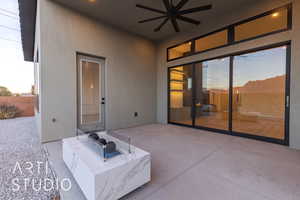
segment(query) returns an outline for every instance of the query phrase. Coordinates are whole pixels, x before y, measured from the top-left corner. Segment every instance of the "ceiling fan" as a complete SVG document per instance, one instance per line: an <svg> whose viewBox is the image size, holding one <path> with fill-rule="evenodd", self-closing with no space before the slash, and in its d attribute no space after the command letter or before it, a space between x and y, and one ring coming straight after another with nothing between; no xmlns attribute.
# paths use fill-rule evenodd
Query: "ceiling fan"
<svg viewBox="0 0 300 200"><path fill-rule="evenodd" d="M196 12L204 11L212 9L212 5L207 5L184 10L181 9L187 4L189 0L182 0L176 5L173 4L173 0L169 1L170 0L163 0L164 5L166 9L166 11L161 10L154 8L148 7L143 5L137 4L136 7L144 9L150 11L162 14L161 16L156 17L139 21L139 23L144 23L160 19L164 19L160 25L156 28L155 27L154 32L156 32L160 31L163 26L170 20L176 32L180 32L180 31L177 20L180 20L186 22L191 23L195 25L199 25L200 21L192 19L193 18L185 17L184 15Z"/></svg>

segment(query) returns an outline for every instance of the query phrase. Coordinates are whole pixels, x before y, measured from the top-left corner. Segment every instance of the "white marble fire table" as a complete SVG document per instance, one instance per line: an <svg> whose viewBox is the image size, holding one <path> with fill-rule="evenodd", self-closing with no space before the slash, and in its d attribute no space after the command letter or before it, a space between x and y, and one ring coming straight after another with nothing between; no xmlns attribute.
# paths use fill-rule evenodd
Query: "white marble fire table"
<svg viewBox="0 0 300 200"><path fill-rule="evenodd" d="M117 148L121 153L121 154L105 161L99 154L98 147L89 139L87 135L77 137L69 138L63 140L63 158L65 163L68 167L84 194L88 200L116 200L150 181L150 171L151 165L150 154L136 147L131 146L131 153L128 152L128 144L116 138L106 134L104 131L97 134L109 141L113 141L117 144Z"/></svg>

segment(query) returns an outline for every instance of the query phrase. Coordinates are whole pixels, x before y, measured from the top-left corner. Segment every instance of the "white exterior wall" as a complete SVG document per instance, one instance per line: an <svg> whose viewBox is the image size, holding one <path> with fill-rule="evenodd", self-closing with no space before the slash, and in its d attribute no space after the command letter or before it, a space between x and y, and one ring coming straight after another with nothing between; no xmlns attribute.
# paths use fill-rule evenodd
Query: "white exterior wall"
<svg viewBox="0 0 300 200"><path fill-rule="evenodd" d="M99 23L93 20L53 2L48 0L39 0L40 18L40 47L41 89L41 124L42 142L58 140L62 138L71 137L76 135L77 119L77 104L76 100L77 96L76 81L76 52L81 52L106 58L106 128L111 129L122 128L156 122L156 52L155 45L148 40L116 30L108 26ZM134 117L134 112L138 112L138 117ZM51 122L54 117L56 122Z"/></svg>
<svg viewBox="0 0 300 200"><path fill-rule="evenodd" d="M157 120L161 123L167 123L168 102L167 101L168 97L167 90L168 86L167 79L167 69L168 67L191 62L204 60L232 53L256 48L291 40L292 41L291 70L290 121L290 147L300 149L300 27L300 0L266 0L256 4L253 3L246 5L242 8L225 16L219 17L213 20L205 22L205 20L200 26L199 31L187 33L184 33L168 40L160 44L158 48L157 65ZM178 44L182 42L205 34L242 20L290 3L291 1L293 4L293 29L290 31L280 33L257 39L218 49L206 52L196 55L180 59L166 63L166 48Z"/></svg>

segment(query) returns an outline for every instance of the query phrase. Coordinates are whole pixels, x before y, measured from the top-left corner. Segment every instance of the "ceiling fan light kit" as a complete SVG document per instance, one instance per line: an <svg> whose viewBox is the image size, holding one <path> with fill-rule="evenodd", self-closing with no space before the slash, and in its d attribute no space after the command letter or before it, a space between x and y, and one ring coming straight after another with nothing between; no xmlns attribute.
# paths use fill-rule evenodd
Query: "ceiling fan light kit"
<svg viewBox="0 0 300 200"><path fill-rule="evenodd" d="M212 9L212 5L207 5L193 8L184 10L182 8L187 4L189 0L182 0L176 5L174 5L172 0L171 1L167 0L163 0L164 5L166 9L166 11L138 4L137 3L136 7L150 11L161 14L161 16L155 17L152 18L139 21L139 23L144 23L156 20L164 19L158 27L154 29L154 33L160 31L163 26L170 20L176 32L180 32L180 29L177 20L183 21L189 23L196 25L200 25L200 21L184 16L185 15L197 12L204 11Z"/></svg>

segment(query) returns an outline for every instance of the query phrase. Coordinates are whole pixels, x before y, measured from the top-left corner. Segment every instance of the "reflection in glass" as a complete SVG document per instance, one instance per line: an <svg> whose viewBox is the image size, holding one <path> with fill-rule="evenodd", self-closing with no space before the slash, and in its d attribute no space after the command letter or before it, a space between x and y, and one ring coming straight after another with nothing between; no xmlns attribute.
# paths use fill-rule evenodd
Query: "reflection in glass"
<svg viewBox="0 0 300 200"><path fill-rule="evenodd" d="M285 100L286 58L286 47L279 47L281 48L276 48L234 57L233 76L233 123L232 121L233 131L268 137L279 139L284 139Z"/></svg>
<svg viewBox="0 0 300 200"><path fill-rule="evenodd" d="M228 44L228 30L223 30L225 31L216 32L218 33L211 34L205 37L200 38L195 41L195 51L198 52L204 51L210 49L222 46Z"/></svg>
<svg viewBox="0 0 300 200"><path fill-rule="evenodd" d="M183 124L192 125L192 118L191 114L192 104L192 66L188 65L184 66L183 66L172 68L170 68L169 75L170 80L169 83L170 92L169 95L170 102L169 115L169 121L172 122Z"/></svg>
<svg viewBox="0 0 300 200"><path fill-rule="evenodd" d="M226 130L228 130L228 103L229 95L228 97L229 89L229 58L222 59L218 59L196 64L196 70L195 68L196 76L196 114L195 125L205 127Z"/></svg>
<svg viewBox="0 0 300 200"><path fill-rule="evenodd" d="M271 14L251 21L237 26L235 28L235 41L239 41L255 37L261 35L285 29L288 27L288 12L287 8L285 8Z"/></svg>
<svg viewBox="0 0 300 200"><path fill-rule="evenodd" d="M191 45L192 47L192 42L187 42L185 43L180 45L172 48L168 49L168 60L169 60L182 57L187 55L191 53L192 50Z"/></svg>
<svg viewBox="0 0 300 200"><path fill-rule="evenodd" d="M98 63L89 62L85 61L82 61L82 84L81 88L82 88L81 100L82 104L81 108L82 110L81 123L83 124L87 124L96 123L100 121L100 112L100 97L99 76L99 72L100 68Z"/></svg>

